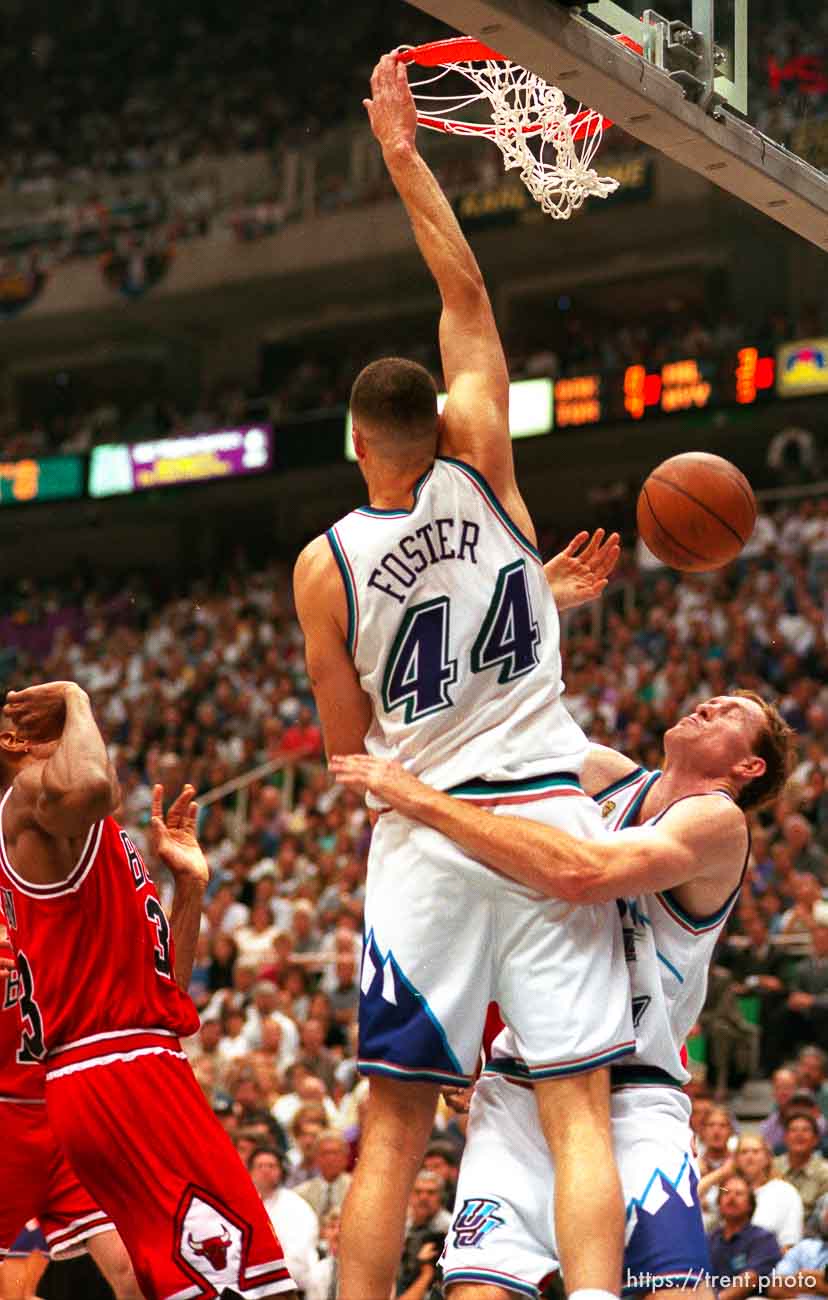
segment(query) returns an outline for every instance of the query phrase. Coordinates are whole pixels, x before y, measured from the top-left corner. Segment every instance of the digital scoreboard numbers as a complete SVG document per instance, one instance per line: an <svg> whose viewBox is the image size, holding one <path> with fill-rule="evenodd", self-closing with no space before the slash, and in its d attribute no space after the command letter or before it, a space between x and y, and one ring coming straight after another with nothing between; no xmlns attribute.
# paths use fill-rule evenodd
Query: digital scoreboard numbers
<svg viewBox="0 0 828 1300"><path fill-rule="evenodd" d="M29 458L0 462L0 505L18 505L49 500L77 499L83 495L85 470L83 457L68 455L64 456Z"/></svg>
<svg viewBox="0 0 828 1300"><path fill-rule="evenodd" d="M600 373L557 380L554 385L555 421L557 428L576 427L601 422L604 416L601 394L603 379Z"/></svg>

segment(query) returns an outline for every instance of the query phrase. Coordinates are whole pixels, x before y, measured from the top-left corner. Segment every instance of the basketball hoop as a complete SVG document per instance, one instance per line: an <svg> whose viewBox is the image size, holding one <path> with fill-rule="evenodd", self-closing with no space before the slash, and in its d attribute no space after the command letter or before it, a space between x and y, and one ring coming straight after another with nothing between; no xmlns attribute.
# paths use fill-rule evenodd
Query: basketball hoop
<svg viewBox="0 0 828 1300"><path fill-rule="evenodd" d="M450 134L478 136L492 140L500 150L506 170L519 169L521 179L544 212L556 219L567 219L590 196L606 198L619 187L614 178L600 177L591 165L606 129L614 124L595 110L581 106L573 113L568 112L563 92L474 38L457 37L397 51L398 61L436 70L435 75L410 83L420 126ZM425 93L428 87L439 88L441 81L455 73L471 84L459 93ZM455 116L487 101L491 108L491 119L483 122ZM640 54L642 48L625 36L618 39ZM528 142L535 139L536 151Z"/></svg>

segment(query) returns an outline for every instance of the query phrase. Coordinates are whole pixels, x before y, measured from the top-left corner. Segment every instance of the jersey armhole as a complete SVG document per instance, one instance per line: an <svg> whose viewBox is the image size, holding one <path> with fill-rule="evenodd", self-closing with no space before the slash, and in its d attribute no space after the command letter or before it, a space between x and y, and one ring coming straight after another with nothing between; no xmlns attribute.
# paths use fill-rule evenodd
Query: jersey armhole
<svg viewBox="0 0 828 1300"><path fill-rule="evenodd" d="M451 466L463 473L484 498L489 506L516 543L538 563L542 563L541 555L537 548L525 535L511 518L504 508L486 479L481 472L467 462L445 456L437 457L437 462Z"/></svg>
<svg viewBox="0 0 828 1300"><path fill-rule="evenodd" d="M690 913L678 902L672 889L657 892L656 896L665 908L682 927L698 934L708 931L725 920L736 901L743 885L750 857L751 845L750 829L746 825L747 833L747 846L738 882L722 905L715 913L705 916L700 916ZM676 800L655 819L654 824L673 807L683 800ZM720 795L732 799L726 791L710 791L710 795ZM685 798L705 796L685 796Z"/></svg>
<svg viewBox="0 0 828 1300"><path fill-rule="evenodd" d="M618 779L592 796L594 802L600 802L620 791L629 784L641 777L645 773L645 769L640 766L634 768L622 777Z"/></svg>
<svg viewBox="0 0 828 1300"><path fill-rule="evenodd" d="M343 581L347 603L347 627L346 640L350 656L355 657L357 645L359 617L357 592L355 579L346 553L336 532L335 526L330 528L325 533Z"/></svg>

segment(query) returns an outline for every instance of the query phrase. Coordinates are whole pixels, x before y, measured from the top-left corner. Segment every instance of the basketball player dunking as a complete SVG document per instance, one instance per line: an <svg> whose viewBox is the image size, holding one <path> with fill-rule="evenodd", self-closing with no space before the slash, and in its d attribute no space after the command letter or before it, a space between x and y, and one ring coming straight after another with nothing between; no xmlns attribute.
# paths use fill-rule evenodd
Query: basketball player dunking
<svg viewBox="0 0 828 1300"><path fill-rule="evenodd" d="M162 822L160 786L154 792L152 832L157 852L176 880L172 914L168 920L138 851L111 815L119 800L118 784L85 693L72 682L52 682L9 694L0 729L0 898L19 973L19 1008L25 1057L45 1065L47 1119L79 1180L121 1233L145 1300L216 1296L261 1299L294 1289L268 1216L226 1133L211 1112L177 1040L196 1031L199 1018L187 993L208 870L194 833L196 815L192 788L187 786Z"/></svg>
<svg viewBox="0 0 828 1300"><path fill-rule="evenodd" d="M665 771L647 772L608 748L592 747L581 778L598 803L608 835L599 843L575 840L563 832L521 820L504 822L428 788L397 765L361 755L333 760L340 781L369 789L385 804L448 835L482 861L544 894L581 904L616 898L621 912L636 1028L636 1053L612 1068L612 1130L627 1210L624 1295L642 1294L665 1287L673 1294L703 1284L707 1257L688 1122L690 1104L681 1089L688 1078L680 1050L703 1005L710 957L739 891L749 843L745 813L776 797L791 767L791 733L775 709L757 696L745 693L711 699L665 734ZM450 1300L505 1300L515 1294L534 1297L559 1259L550 1191L556 1180L542 1137L530 1077L513 1033L507 1028L496 1038L482 1078L475 1088L452 1225L443 1261Z"/></svg>
<svg viewBox="0 0 828 1300"><path fill-rule="evenodd" d="M587 836L601 834L600 815L577 781L588 742L561 703L558 619L538 555L532 522L516 485L508 426L508 372L480 269L446 199L415 147L416 115L404 68L388 55L374 69L370 121L442 300L439 337L448 401L439 419L433 380L421 366L395 358L374 362L357 377L351 399L355 449L371 504L348 515L302 552L295 571L296 604L305 635L307 661L329 753L361 750L401 759L432 786ZM495 999L514 1031L536 1088L542 1124L558 1169L558 1243L572 1291L617 1294L623 1239L622 1200L610 1144L608 1064L634 1048L620 923L614 903L570 909L493 875L447 839L396 814L387 814L374 830L369 863L360 1010L359 1066L372 1079L359 1161L343 1214L340 1300L384 1300L390 1293L402 1242L407 1199L431 1129L439 1087L467 1083L475 1068L487 1007Z"/></svg>

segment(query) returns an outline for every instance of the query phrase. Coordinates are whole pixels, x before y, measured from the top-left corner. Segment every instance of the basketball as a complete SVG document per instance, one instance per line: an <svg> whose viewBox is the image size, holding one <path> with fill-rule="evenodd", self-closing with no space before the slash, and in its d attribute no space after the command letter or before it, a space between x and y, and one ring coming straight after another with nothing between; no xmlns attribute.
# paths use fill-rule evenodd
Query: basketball
<svg viewBox="0 0 828 1300"><path fill-rule="evenodd" d="M670 567L687 572L700 572L718 569L737 557L753 532L757 511L754 494L748 481L738 468L724 458L703 452L688 452L669 458L653 470L643 485L637 503L637 524L640 536L652 553Z"/></svg>

